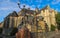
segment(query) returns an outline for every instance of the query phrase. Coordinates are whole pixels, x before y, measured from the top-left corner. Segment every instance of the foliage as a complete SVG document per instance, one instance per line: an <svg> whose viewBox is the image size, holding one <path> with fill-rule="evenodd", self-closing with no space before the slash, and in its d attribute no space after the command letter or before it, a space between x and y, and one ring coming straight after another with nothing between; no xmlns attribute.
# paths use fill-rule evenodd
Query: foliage
<svg viewBox="0 0 60 38"><path fill-rule="evenodd" d="M51 31L55 31L55 27L56 28L54 25L51 25Z"/></svg>
<svg viewBox="0 0 60 38"><path fill-rule="evenodd" d="M1 27L0 30L0 35L2 33L3 29Z"/></svg>
<svg viewBox="0 0 60 38"><path fill-rule="evenodd" d="M10 34L12 36L14 36L18 30L17 28L13 28L13 29Z"/></svg>
<svg viewBox="0 0 60 38"><path fill-rule="evenodd" d="M59 11L57 15L56 13L56 20L58 29L60 30L60 13Z"/></svg>

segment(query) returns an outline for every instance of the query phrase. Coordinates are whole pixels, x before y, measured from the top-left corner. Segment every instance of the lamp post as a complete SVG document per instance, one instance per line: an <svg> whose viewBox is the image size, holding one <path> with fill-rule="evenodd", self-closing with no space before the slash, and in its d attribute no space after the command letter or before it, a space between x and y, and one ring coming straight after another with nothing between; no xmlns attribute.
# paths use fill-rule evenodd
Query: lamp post
<svg viewBox="0 0 60 38"><path fill-rule="evenodd" d="M24 13L25 11L25 5L23 5L23 8L20 7L20 3L19 0L18 1L18 3L17 4L20 9L23 9L24 9ZM24 20L26 16L26 13L22 19ZM26 25L25 21L24 24L25 25Z"/></svg>
<svg viewBox="0 0 60 38"><path fill-rule="evenodd" d="M19 8L20 8L20 2L17 3Z"/></svg>
<svg viewBox="0 0 60 38"><path fill-rule="evenodd" d="M38 38L38 28L37 24L38 26L37 22L36 13L35 11L33 17L34 15L34 24L36 27L36 38Z"/></svg>
<svg viewBox="0 0 60 38"><path fill-rule="evenodd" d="M18 3L17 4L20 9L23 9L20 7L20 3L19 0L18 1ZM25 5L23 5L23 8L25 8Z"/></svg>

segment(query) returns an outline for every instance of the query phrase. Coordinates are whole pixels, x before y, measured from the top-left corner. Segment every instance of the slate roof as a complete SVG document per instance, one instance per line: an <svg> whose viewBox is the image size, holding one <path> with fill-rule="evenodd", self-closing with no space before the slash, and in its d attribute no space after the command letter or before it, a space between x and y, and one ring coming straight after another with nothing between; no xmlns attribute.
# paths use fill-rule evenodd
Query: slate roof
<svg viewBox="0 0 60 38"><path fill-rule="evenodd" d="M17 12L15 11L14 11L7 16L13 16L14 17L18 16Z"/></svg>
<svg viewBox="0 0 60 38"><path fill-rule="evenodd" d="M13 17L17 17L18 15L16 11L13 11L13 12L6 16L5 18L7 18L11 16Z"/></svg>
<svg viewBox="0 0 60 38"><path fill-rule="evenodd" d="M35 11L34 10L22 9L18 14L20 13L20 16L24 16L26 14L32 15L31 14L33 15L34 13L39 14L41 12L39 11L38 13ZM23 12L22 13L22 11L23 11Z"/></svg>

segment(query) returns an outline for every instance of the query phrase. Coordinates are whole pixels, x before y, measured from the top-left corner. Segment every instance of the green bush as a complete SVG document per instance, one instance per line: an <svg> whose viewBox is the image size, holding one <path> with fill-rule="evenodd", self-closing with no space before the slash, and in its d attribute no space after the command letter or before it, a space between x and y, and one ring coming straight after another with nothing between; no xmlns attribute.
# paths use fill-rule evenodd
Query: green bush
<svg viewBox="0 0 60 38"><path fill-rule="evenodd" d="M0 30L0 34L2 34L3 29L1 27Z"/></svg>
<svg viewBox="0 0 60 38"><path fill-rule="evenodd" d="M54 25L51 25L51 31L55 31L55 27L56 28Z"/></svg>
<svg viewBox="0 0 60 38"><path fill-rule="evenodd" d="M58 30L60 30L60 25L57 25Z"/></svg>
<svg viewBox="0 0 60 38"><path fill-rule="evenodd" d="M13 28L13 29L10 34L12 36L14 36L18 30L17 28Z"/></svg>
<svg viewBox="0 0 60 38"><path fill-rule="evenodd" d="M60 12L58 12L55 17L56 19L57 27L59 31L60 29Z"/></svg>

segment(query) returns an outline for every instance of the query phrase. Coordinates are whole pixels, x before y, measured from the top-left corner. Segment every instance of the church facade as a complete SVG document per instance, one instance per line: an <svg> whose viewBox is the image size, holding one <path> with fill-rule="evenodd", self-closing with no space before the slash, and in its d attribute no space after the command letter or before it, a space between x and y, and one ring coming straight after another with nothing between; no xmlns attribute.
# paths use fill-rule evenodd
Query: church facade
<svg viewBox="0 0 60 38"><path fill-rule="evenodd" d="M40 10L37 7L35 10L30 10L30 9L23 8L23 9L22 8L20 12L17 13L16 11L14 11L8 15L7 17L4 18L4 20L2 24L0 24L3 29L3 33L5 33L5 31L7 31L8 30L9 31L9 28L11 30L11 28L18 28L18 31L20 28L26 25L29 30L29 31L34 32L38 31L38 32L41 32L43 30L44 31L48 29L50 31L51 30L51 25L53 25L56 26L56 19L55 19L55 16L58 13L54 10L53 9L50 9L50 7L49 6L47 6L43 8ZM46 29L46 27L49 27ZM41 29L43 29L41 30ZM46 26L47 25L47 26ZM37 27L38 27L38 28ZM8 29L7 28L8 28ZM38 30L37 30L38 29Z"/></svg>

